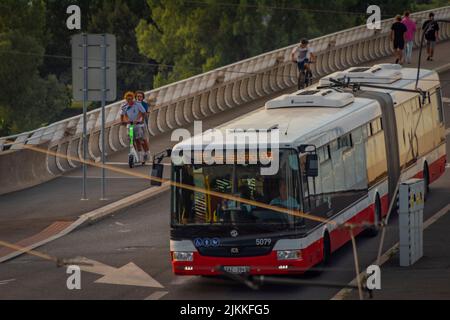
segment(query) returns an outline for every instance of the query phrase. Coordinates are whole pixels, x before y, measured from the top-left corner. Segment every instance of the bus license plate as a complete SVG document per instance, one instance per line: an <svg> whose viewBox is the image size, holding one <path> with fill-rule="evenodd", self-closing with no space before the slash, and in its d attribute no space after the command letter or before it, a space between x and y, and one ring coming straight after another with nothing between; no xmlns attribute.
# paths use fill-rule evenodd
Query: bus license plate
<svg viewBox="0 0 450 320"><path fill-rule="evenodd" d="M224 269L226 272L234 274L242 274L249 273L250 271L250 267L244 266L225 266Z"/></svg>

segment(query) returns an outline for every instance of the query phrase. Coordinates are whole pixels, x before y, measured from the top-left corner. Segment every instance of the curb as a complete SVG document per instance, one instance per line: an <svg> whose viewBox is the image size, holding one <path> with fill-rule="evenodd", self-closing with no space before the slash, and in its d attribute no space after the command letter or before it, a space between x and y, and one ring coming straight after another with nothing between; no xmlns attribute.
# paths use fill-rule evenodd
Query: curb
<svg viewBox="0 0 450 320"><path fill-rule="evenodd" d="M434 70L438 73L442 73L447 71L450 70L450 63L448 63L444 65L436 68Z"/></svg>
<svg viewBox="0 0 450 320"><path fill-rule="evenodd" d="M123 210L137 206L142 203L167 191L170 190L170 183L166 182L161 186L148 189L118 201L92 211L83 215L78 219L83 221L78 227L86 226L86 224L91 225L100 220L117 213Z"/></svg>
<svg viewBox="0 0 450 320"><path fill-rule="evenodd" d="M100 220L118 213L128 208L131 208L149 200L150 199L170 190L170 183L166 182L160 187L150 188L98 209L92 211L81 216L72 224L67 228L59 233L37 243L35 243L27 247L20 251L16 251L4 257L0 258L0 264L25 254L30 251L54 241L67 235L76 230L85 226L93 224Z"/></svg>

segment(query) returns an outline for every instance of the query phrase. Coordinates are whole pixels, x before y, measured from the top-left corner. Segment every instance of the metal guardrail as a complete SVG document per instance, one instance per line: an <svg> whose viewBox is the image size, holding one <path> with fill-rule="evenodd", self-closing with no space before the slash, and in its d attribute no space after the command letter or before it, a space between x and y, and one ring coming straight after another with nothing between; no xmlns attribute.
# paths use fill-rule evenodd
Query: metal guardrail
<svg viewBox="0 0 450 320"><path fill-rule="evenodd" d="M189 124L207 117L286 89L295 87L297 83L297 66L291 62L290 55L294 45L248 59L172 84L147 92L146 96L154 102L149 129L151 135L157 135ZM383 20L381 30L370 30L365 26L356 27L318 38L311 41L311 45L315 50L318 62L313 66L315 74L320 77L344 69L390 55L392 51L390 37L390 29L393 19ZM33 131L9 137L0 138L0 157L3 151L23 149L24 144L37 145L48 143L50 150L77 158L82 159L82 116L77 116ZM119 123L121 101L106 107L106 146L108 154L118 151L128 146L125 129ZM101 153L100 132L101 110L95 110L88 113L89 153L91 160L99 160ZM55 176L77 167L79 163L66 159L47 156L47 170ZM450 6L412 14L412 18L416 20L419 27L428 17L428 12L433 11L438 19L450 18ZM450 24L441 27L441 39L450 39ZM420 44L420 32L417 32L415 42L416 46Z"/></svg>

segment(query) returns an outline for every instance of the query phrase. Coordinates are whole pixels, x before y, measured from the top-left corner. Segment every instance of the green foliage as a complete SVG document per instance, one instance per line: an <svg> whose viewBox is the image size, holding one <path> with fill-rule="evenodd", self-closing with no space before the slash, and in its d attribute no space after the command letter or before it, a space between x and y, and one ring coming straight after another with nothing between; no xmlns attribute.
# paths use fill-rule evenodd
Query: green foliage
<svg viewBox="0 0 450 320"><path fill-rule="evenodd" d="M43 62L44 47L49 38L45 30L45 5L43 1L36 0L32 1L3 0L0 5L0 86L1 90L0 99L0 130L3 135L31 130L47 122L68 104L67 89L52 76L40 77L39 68Z"/></svg>
<svg viewBox="0 0 450 320"><path fill-rule="evenodd" d="M123 0L116 0L112 1L103 1L101 5L95 9L91 9L91 16L89 20L88 29L88 33L111 33L117 36L117 55L120 61L130 61L137 64L118 64L118 70L117 74L119 99L126 91L147 90L153 86L153 76L156 68L152 66L144 65L154 61L143 56L139 52L135 35L134 30L141 19L148 18L150 14L146 7L145 2L140 2L141 6L135 1L128 3Z"/></svg>
<svg viewBox="0 0 450 320"><path fill-rule="evenodd" d="M303 37L310 38L330 33L360 24L366 19L366 6L358 14L349 14L345 11L353 11L363 2L358 0L338 0L332 2L328 0L262 0L248 1L244 0L195 2L180 0L147 0L154 22L141 21L136 29L140 52L162 63L173 67L164 69L156 76L155 85L160 86L268 51L296 43Z"/></svg>
<svg viewBox="0 0 450 320"><path fill-rule="evenodd" d="M369 2L360 0L203 0L196 1L176 0L0 0L0 136L26 131L80 112L79 108L72 108L69 89L71 84L71 60L66 58L44 57L43 55L71 56L70 37L80 31L66 29L66 8L74 3L82 8L82 32L116 34L119 60L134 63L118 64L118 98L127 90L150 89L154 86L160 86L275 49L296 43L302 38L313 38L365 23L367 18L366 11ZM380 0L369 3L381 6L383 18L389 18L406 10L417 11L448 5L448 0ZM157 68L148 64L157 62L162 65Z"/></svg>

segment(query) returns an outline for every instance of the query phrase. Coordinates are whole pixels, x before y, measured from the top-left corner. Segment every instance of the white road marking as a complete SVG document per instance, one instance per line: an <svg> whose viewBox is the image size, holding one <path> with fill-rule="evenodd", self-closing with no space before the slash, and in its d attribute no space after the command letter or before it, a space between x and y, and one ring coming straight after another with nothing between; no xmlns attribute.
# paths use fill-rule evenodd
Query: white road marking
<svg viewBox="0 0 450 320"><path fill-rule="evenodd" d="M114 272L108 273L102 278L94 282L96 283L109 284L115 285L132 286L155 288L164 288L161 284L154 279L133 263L129 263L129 264L121 268L115 270Z"/></svg>
<svg viewBox="0 0 450 320"><path fill-rule="evenodd" d="M446 206L437 213L427 220L424 224L424 230L430 227L434 223L447 214L450 210L450 203ZM388 250L381 258L380 267L390 259L392 254L398 249L400 243L396 243L393 247ZM346 288L339 291L331 300L343 300L354 290ZM356 285L358 279L354 278L348 285ZM367 273L363 272L358 275L362 280ZM377 260L371 264L373 265L377 265Z"/></svg>
<svg viewBox="0 0 450 320"><path fill-rule="evenodd" d="M446 133L445 131L446 136L449 136L450 134L450 128L446 129Z"/></svg>
<svg viewBox="0 0 450 320"><path fill-rule="evenodd" d="M447 163L446 165L446 169L450 169L450 163Z"/></svg>
<svg viewBox="0 0 450 320"><path fill-rule="evenodd" d="M164 291L159 291L161 292L156 292L151 295L145 299L146 301L159 300L168 294L170 292Z"/></svg>
<svg viewBox="0 0 450 320"><path fill-rule="evenodd" d="M107 162L106 165L119 166L129 166L129 164L125 162ZM153 163L147 163L143 166L149 167L153 165ZM171 166L171 164L169 163L162 163L162 165L167 166ZM138 166L136 167L138 167L142 166L140 165Z"/></svg>
<svg viewBox="0 0 450 320"><path fill-rule="evenodd" d="M124 176L122 177L106 177L107 180L146 180L148 179L138 177ZM81 179L84 177L82 176L64 176L64 178L73 179ZM102 179L102 177L98 176L88 176L87 179Z"/></svg>
<svg viewBox="0 0 450 320"><path fill-rule="evenodd" d="M78 261L82 264L89 264L93 266L81 265L79 268L85 272L102 275L103 277L94 282L96 283L109 284L114 285L133 286L155 288L165 288L159 282L154 279L135 264L131 262L123 267L121 268L116 268L85 258L78 258L74 261Z"/></svg>
<svg viewBox="0 0 450 320"><path fill-rule="evenodd" d="M444 103L450 103L450 98L446 97L445 97L442 99Z"/></svg>
<svg viewBox="0 0 450 320"><path fill-rule="evenodd" d="M8 280L0 280L0 285L6 285L12 282L16 281L16 279L10 279Z"/></svg>

